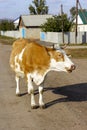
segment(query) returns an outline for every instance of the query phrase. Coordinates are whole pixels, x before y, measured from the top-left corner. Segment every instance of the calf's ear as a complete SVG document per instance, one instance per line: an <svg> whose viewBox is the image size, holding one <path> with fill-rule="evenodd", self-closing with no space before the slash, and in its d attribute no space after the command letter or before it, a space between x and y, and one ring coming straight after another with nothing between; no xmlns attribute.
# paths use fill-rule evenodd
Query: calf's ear
<svg viewBox="0 0 87 130"><path fill-rule="evenodd" d="M69 58L73 57L71 56L73 55L68 55Z"/></svg>
<svg viewBox="0 0 87 130"><path fill-rule="evenodd" d="M67 44L65 44L59 48L64 49L67 47Z"/></svg>
<svg viewBox="0 0 87 130"><path fill-rule="evenodd" d="M50 46L50 48L53 48L55 50L59 50L60 49L60 45L56 43Z"/></svg>
<svg viewBox="0 0 87 130"><path fill-rule="evenodd" d="M51 51L48 51L48 52L49 55L52 59L53 55Z"/></svg>
<svg viewBox="0 0 87 130"><path fill-rule="evenodd" d="M55 50L59 50L60 49L60 45L56 43L54 45L53 43L53 47Z"/></svg>

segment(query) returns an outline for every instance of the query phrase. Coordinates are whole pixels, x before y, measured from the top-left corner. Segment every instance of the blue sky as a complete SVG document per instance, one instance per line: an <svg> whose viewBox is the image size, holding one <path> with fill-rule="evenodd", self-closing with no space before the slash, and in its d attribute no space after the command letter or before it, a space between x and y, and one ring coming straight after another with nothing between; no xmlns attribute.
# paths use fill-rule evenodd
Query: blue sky
<svg viewBox="0 0 87 130"><path fill-rule="evenodd" d="M29 14L29 10L28 9L30 3L31 5L33 0L0 0L0 19L6 18L15 19L21 15L24 14ZM69 16L70 8L71 8L76 5L76 0L46 0L46 2L49 8L49 14L55 14L53 15L58 14L59 14L61 9L60 7L62 3L63 4L63 8L64 12L68 14ZM87 9L87 0L79 0L82 7L83 8Z"/></svg>

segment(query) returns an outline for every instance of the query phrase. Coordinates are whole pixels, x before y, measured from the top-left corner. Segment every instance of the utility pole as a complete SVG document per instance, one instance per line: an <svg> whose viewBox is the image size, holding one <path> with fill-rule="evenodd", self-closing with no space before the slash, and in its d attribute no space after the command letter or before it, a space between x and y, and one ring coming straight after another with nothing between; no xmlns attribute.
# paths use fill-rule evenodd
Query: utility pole
<svg viewBox="0 0 87 130"><path fill-rule="evenodd" d="M76 24L75 37L75 43L77 43L78 29L77 31L78 19L78 6L79 0L76 0Z"/></svg>
<svg viewBox="0 0 87 130"><path fill-rule="evenodd" d="M64 45L64 25L63 12L63 5L61 3L61 13L62 25L62 39Z"/></svg>

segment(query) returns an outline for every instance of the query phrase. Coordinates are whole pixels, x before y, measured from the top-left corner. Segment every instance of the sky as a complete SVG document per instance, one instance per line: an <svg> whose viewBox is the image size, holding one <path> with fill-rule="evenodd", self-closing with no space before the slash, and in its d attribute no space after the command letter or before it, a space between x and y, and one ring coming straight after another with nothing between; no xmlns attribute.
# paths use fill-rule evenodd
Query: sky
<svg viewBox="0 0 87 130"><path fill-rule="evenodd" d="M11 19L15 19L19 17L21 15L25 15L29 14L29 10L28 8L31 3L32 5L32 1L34 0L0 0L0 19L6 19L4 18ZM46 5L48 6L49 10L49 14L57 15L58 14L61 12L61 4L63 5L63 9L64 13L68 13L66 14L70 15L70 9L74 6L76 6L76 0L46 0ZM87 9L87 0L79 0L80 3L82 7L83 8Z"/></svg>

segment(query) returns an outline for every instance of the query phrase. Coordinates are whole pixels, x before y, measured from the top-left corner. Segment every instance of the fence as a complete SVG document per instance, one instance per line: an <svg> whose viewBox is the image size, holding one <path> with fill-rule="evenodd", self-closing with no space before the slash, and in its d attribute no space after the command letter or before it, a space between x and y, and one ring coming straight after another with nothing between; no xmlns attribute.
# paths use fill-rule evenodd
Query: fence
<svg viewBox="0 0 87 130"><path fill-rule="evenodd" d="M0 35L5 36L17 38L20 38L21 36L21 32L19 31L2 31L1 30Z"/></svg>
<svg viewBox="0 0 87 130"><path fill-rule="evenodd" d="M55 32L50 32L44 33L46 32L41 32L40 35L40 40L43 41L48 42L59 43L59 44L63 43L63 39L62 36L63 38L62 32L57 32L59 33ZM75 32L67 32L65 33L64 34L64 43L69 43L74 44L75 42ZM78 32L77 41L78 44L85 43L87 43L87 32Z"/></svg>
<svg viewBox="0 0 87 130"><path fill-rule="evenodd" d="M31 38L40 39L40 31L42 31L38 28L39 29L32 29L34 28L30 29L20 28L19 30L15 31L0 31L0 35L5 36L7 36L17 38Z"/></svg>
<svg viewBox="0 0 87 130"><path fill-rule="evenodd" d="M55 43L59 43L59 44L63 43L62 33L60 32L50 32L44 33L46 32L40 32L40 40L42 41ZM23 37L23 34L21 29L17 31L0 31L0 35L12 37L19 38ZM64 34L64 43L68 43L73 44L75 43L75 32L67 32L65 33ZM78 44L85 43L87 43L87 32L78 32L77 41ZM31 33L26 31L26 33L27 33L25 38L29 38L31 35L29 34ZM36 32L34 35L33 33L35 32L32 32L32 36L35 38L36 38L36 34L35 36Z"/></svg>

